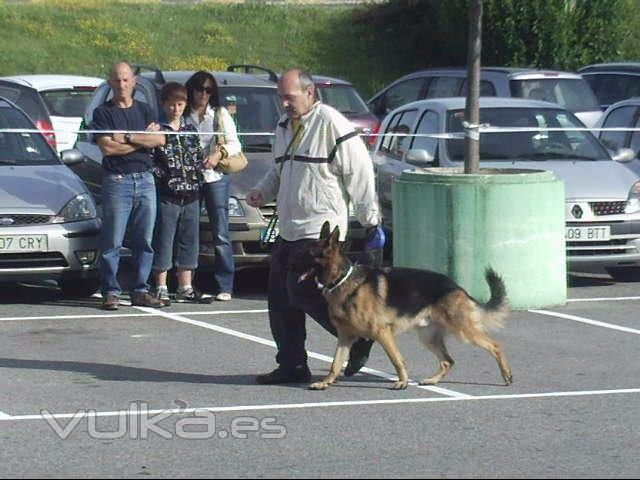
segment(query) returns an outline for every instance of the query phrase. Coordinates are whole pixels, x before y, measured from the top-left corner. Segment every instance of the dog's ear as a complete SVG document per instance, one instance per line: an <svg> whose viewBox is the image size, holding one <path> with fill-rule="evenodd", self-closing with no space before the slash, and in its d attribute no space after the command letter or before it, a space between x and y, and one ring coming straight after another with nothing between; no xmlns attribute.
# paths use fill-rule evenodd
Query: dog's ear
<svg viewBox="0 0 640 480"><path fill-rule="evenodd" d="M321 228L320 239L325 239L329 238L331 230L330 229L330 223L327 221L325 221Z"/></svg>
<svg viewBox="0 0 640 480"><path fill-rule="evenodd" d="M331 234L330 243L333 246L339 245L338 244L340 237L340 231L338 226L336 226Z"/></svg>

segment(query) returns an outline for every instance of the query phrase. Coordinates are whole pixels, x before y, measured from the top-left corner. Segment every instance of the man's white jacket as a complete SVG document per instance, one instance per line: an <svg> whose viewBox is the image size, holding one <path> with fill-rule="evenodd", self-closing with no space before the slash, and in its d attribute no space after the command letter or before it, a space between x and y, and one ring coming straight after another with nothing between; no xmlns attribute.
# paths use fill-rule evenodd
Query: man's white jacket
<svg viewBox="0 0 640 480"><path fill-rule="evenodd" d="M295 142L292 121L285 115L279 120L275 135L274 155L275 159L274 165L256 187L267 202L276 198L280 236L287 241L318 238L324 221L329 221L332 228L339 225L342 241L346 236L348 225L348 204L350 199L357 219L365 227L377 225L380 220L378 200L376 195L373 165L366 147L347 119L335 109L319 102L299 121L302 129Z"/></svg>

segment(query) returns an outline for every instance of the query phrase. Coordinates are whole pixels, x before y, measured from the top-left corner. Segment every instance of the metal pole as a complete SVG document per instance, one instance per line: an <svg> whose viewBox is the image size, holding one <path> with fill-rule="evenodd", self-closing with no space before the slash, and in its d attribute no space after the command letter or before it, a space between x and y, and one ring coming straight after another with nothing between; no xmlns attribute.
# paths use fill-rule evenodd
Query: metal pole
<svg viewBox="0 0 640 480"><path fill-rule="evenodd" d="M468 74L466 105L465 116L465 173L477 173L479 169L479 105L481 50L482 22L483 0L471 0L469 11L469 30L467 64Z"/></svg>

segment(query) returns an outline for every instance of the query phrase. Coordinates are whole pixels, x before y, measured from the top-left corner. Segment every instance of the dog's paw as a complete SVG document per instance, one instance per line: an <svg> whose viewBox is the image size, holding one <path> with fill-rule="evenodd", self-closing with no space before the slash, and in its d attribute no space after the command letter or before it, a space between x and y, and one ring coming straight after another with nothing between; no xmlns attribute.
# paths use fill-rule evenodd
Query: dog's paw
<svg viewBox="0 0 640 480"><path fill-rule="evenodd" d="M439 379L440 378L432 377L422 379L419 383L419 385L424 386L431 385L435 385L438 383Z"/></svg>
<svg viewBox="0 0 640 480"><path fill-rule="evenodd" d="M392 385L391 389L394 390L403 390L407 388L408 386L408 380L404 380L406 381L397 381Z"/></svg>
<svg viewBox="0 0 640 480"><path fill-rule="evenodd" d="M326 390L329 386L330 385L326 382L322 381L320 382L316 382L310 385L309 384L309 389L314 390Z"/></svg>
<svg viewBox="0 0 640 480"><path fill-rule="evenodd" d="M513 381L513 377L511 372L509 371L508 373L503 376L505 383L506 387L507 386L511 385Z"/></svg>

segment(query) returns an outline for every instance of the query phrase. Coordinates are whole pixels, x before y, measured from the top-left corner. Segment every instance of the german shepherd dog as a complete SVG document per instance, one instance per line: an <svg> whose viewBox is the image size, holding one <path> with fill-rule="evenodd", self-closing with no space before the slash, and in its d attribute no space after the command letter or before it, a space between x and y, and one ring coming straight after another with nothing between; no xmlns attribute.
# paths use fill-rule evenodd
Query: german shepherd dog
<svg viewBox="0 0 640 480"><path fill-rule="evenodd" d="M485 276L491 292L491 299L483 305L471 297L449 277L435 272L408 268L375 268L354 264L340 252L338 226L331 233L329 222L324 222L319 240L310 243L307 252L296 266L300 274L298 282L313 277L328 303L330 319L337 330L338 342L330 372L323 380L309 385L312 390L323 390L336 381L353 343L360 337L372 339L381 344L396 370L399 380L393 384L393 389L405 389L408 384L408 375L404 360L397 346L395 336L411 327L415 328L421 341L437 357L439 364L437 373L420 381L420 385L435 385L450 371L454 363L444 344L445 334L451 333L462 341L476 345L488 351L496 360L505 383L509 385L512 381L512 374L499 344L487 335L485 327L500 328L509 311L503 280L491 268L487 268Z"/></svg>

